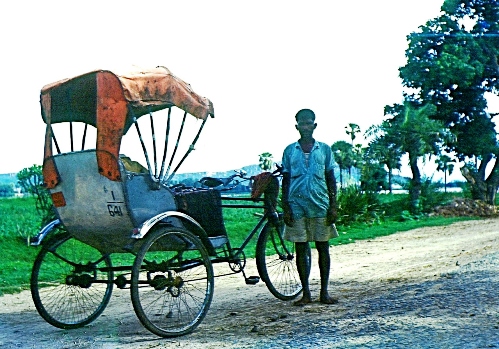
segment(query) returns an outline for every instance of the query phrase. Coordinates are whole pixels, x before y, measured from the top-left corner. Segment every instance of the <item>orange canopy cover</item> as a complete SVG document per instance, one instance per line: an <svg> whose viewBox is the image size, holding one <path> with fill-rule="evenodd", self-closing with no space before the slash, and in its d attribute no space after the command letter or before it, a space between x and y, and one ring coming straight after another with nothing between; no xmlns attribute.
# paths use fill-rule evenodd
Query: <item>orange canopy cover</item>
<svg viewBox="0 0 499 349"><path fill-rule="evenodd" d="M97 70L72 78L63 80L44 86L41 91L41 101L42 117L47 126L45 142L43 174L46 186L51 189L59 182L59 176L53 159L52 146L52 133L51 124L63 122L81 122L95 126L97 130L97 142L96 146L98 166L101 174L113 180L120 180L120 173L117 161L122 137L129 129L136 119L145 114L170 107L175 106L200 119L206 119L209 115L213 117L214 113L213 105L209 99L200 96L193 92L190 85L172 75L170 71L162 66L158 68L119 75L107 70Z"/></svg>

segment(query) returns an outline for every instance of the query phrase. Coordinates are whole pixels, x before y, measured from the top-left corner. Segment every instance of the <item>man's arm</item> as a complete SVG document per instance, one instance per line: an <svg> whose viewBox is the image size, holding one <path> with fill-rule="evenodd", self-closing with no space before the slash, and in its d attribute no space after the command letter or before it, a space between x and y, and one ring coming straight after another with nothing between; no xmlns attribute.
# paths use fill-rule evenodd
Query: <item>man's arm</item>
<svg viewBox="0 0 499 349"><path fill-rule="evenodd" d="M334 174L334 170L330 170L325 173L326 177L326 183L328 191L329 201L329 208L327 214L327 224L329 225L335 223L338 215L337 210L337 192L336 179Z"/></svg>

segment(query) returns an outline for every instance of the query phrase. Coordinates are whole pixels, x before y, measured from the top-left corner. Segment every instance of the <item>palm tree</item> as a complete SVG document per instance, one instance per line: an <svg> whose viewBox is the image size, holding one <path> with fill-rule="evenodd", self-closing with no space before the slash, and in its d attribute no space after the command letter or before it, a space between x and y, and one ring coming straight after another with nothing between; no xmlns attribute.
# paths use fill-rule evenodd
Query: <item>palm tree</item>
<svg viewBox="0 0 499 349"><path fill-rule="evenodd" d="M349 135L351 140L352 146L354 146L354 141L356 137L356 134L361 132L359 125L358 125L354 123L349 123L348 126L345 127L347 135Z"/></svg>
<svg viewBox="0 0 499 349"><path fill-rule="evenodd" d="M264 171L269 171L272 169L273 165L273 156L272 154L268 152L265 152L259 155L259 167Z"/></svg>
<svg viewBox="0 0 499 349"><path fill-rule="evenodd" d="M451 133L446 129L441 121L428 118L436 112L436 107L430 104L420 107L415 106L409 101L404 101L403 105L398 105L387 109L388 113L393 115L393 118L389 120L390 126L388 134L391 140L395 140L400 146L403 152L407 153L409 158L409 164L412 174L411 184L409 190L409 194L413 213L419 213L419 200L422 185L421 180L421 172L418 166L418 159L422 158L427 155L438 155L441 150L440 146L445 139L450 140Z"/></svg>
<svg viewBox="0 0 499 349"><path fill-rule="evenodd" d="M343 187L343 171L348 170L350 175L350 170L353 165L354 167L355 159L355 155L353 151L353 146L347 142L343 141L336 141L331 147L334 157L334 158L340 169L340 186Z"/></svg>
<svg viewBox="0 0 499 349"><path fill-rule="evenodd" d="M444 173L444 191L447 192L447 172L450 176L452 173L454 168L454 164L452 160L449 156L445 155L441 155L438 159L434 160L437 165L437 171L443 171Z"/></svg>
<svg viewBox="0 0 499 349"><path fill-rule="evenodd" d="M393 175L393 170L400 170L401 166L401 159L403 152L396 139L392 139L389 129L391 125L386 119L382 124L371 126L365 133L365 137L374 137L369 143L367 151L382 164L387 168L388 178L388 184L389 192L392 193Z"/></svg>

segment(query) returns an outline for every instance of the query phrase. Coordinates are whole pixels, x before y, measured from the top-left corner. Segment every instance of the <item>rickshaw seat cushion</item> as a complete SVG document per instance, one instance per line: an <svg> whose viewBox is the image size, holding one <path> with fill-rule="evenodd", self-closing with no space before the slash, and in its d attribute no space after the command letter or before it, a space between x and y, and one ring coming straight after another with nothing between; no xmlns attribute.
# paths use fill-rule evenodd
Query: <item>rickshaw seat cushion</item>
<svg viewBox="0 0 499 349"><path fill-rule="evenodd" d="M186 190L175 193L175 200L178 211L186 214L196 220L206 232L209 237L227 236L223 218L220 192L216 190L195 189L193 190Z"/></svg>
<svg viewBox="0 0 499 349"><path fill-rule="evenodd" d="M147 174L149 173L148 169L138 162L133 160L131 160L131 158L124 155L120 155L120 160L121 160L126 171L137 173L142 173Z"/></svg>

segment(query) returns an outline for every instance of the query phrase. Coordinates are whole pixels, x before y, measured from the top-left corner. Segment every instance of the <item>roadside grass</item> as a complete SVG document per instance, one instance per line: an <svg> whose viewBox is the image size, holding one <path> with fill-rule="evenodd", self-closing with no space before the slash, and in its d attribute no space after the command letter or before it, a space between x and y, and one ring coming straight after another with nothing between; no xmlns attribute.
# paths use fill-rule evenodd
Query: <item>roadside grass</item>
<svg viewBox="0 0 499 349"><path fill-rule="evenodd" d="M35 200L32 196L25 198L4 198L0 199L0 239L13 236L25 239L36 234L41 222L41 217L37 212L35 206Z"/></svg>
<svg viewBox="0 0 499 349"><path fill-rule="evenodd" d="M388 220L380 224L369 226L365 224L356 225L348 227L337 227L339 235L339 237L331 240L331 245L339 245L353 243L360 240L369 240L384 236L390 235L395 233L402 232L424 227L446 226L459 221L476 220L481 219L478 217L452 217L448 218L444 217L426 217L416 220L404 221Z"/></svg>
<svg viewBox="0 0 499 349"><path fill-rule="evenodd" d="M28 245L28 238L37 234L42 217L36 212L34 198L14 198L12 199L0 199L0 249L2 253L0 260L0 295L15 293L28 289L31 271L35 258L41 247L33 247ZM401 203L404 198L398 195L382 197L384 204L391 209L390 216L383 221L375 224L359 224L346 227L338 226L339 237L331 241L332 245L346 244L361 240L371 239L417 228L428 226L441 226L464 220L477 219L472 217L460 218L427 217L400 221L401 211L404 207ZM254 213L262 213L254 209L224 209L224 220L232 247L239 247L256 224L260 218ZM255 235L244 251L248 258L254 258L257 235ZM123 256L116 256L115 260L119 262L125 259L130 259ZM113 259L111 255L112 263L116 264Z"/></svg>

